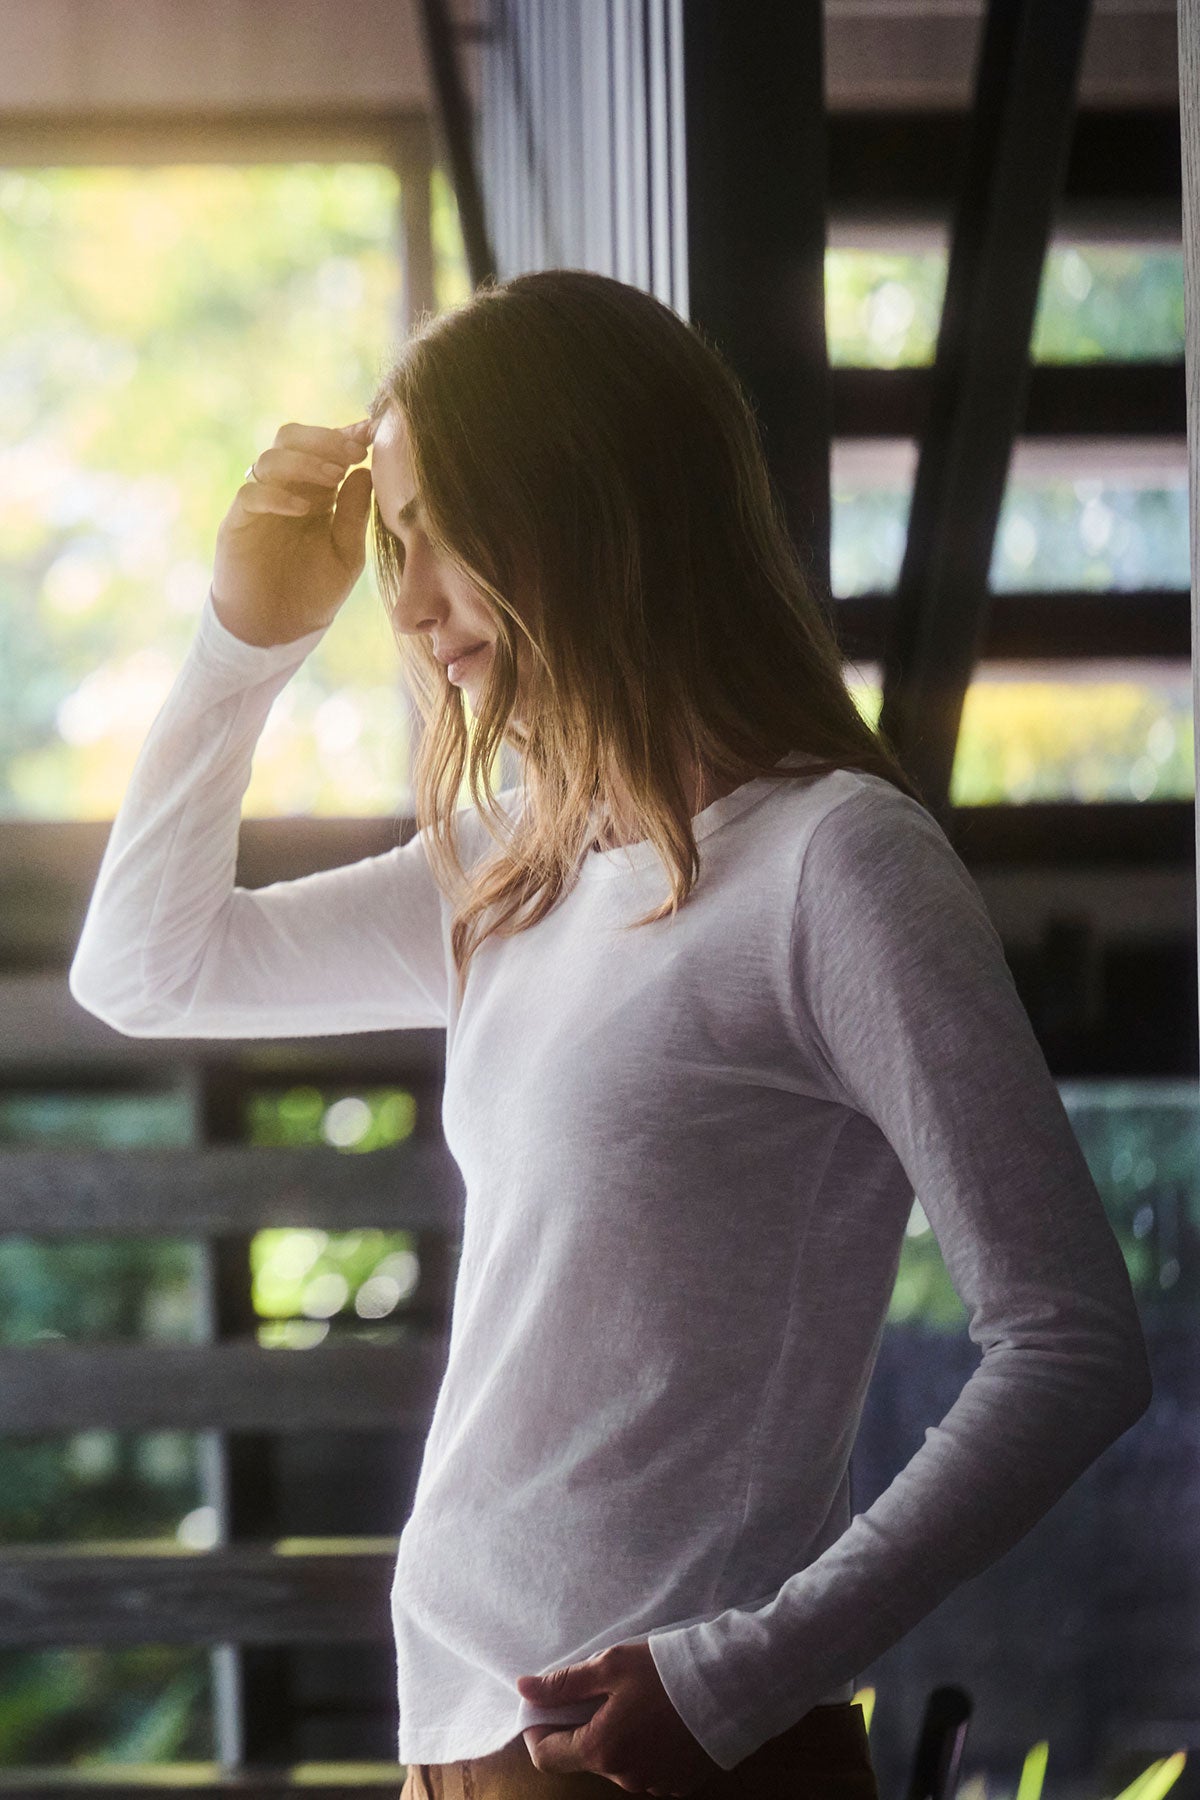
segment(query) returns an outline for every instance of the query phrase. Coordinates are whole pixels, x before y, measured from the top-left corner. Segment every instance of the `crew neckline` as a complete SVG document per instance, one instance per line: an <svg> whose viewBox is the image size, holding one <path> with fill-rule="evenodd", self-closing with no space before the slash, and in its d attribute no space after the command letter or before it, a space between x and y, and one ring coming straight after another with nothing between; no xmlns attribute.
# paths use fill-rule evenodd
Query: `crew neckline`
<svg viewBox="0 0 1200 1800"><path fill-rule="evenodd" d="M691 819L693 837L698 843L747 810L768 793L783 785L770 775L758 775L712 801ZM601 849L589 848L581 858L579 879L613 876L661 865L658 850L651 840L640 840L630 844ZM800 766L806 762L823 760L806 751L790 751L776 761L775 768Z"/></svg>

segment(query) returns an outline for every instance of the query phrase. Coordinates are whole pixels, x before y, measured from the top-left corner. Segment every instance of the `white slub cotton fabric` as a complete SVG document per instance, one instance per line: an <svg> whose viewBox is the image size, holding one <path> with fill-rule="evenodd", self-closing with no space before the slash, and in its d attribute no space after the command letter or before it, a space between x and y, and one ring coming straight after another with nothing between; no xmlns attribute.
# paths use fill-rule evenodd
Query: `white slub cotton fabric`
<svg viewBox="0 0 1200 1800"><path fill-rule="evenodd" d="M532 1722L581 1721L595 1707L531 1707L514 1681L646 1637L668 1695L703 1748L726 1770L820 1702L850 1698L859 1673L953 1590L1005 1552L1149 1405L1151 1375L1125 1264L977 889L932 816L882 778L853 771L749 782L696 815L701 879L676 918L623 930L666 895L665 874L649 843L587 854L576 883L536 928L479 949L458 1010L449 956L449 908L430 876L422 838L352 865L251 891L233 886L241 799L271 702L323 633L266 649L244 644L221 625L209 596L183 667L147 738L112 830L68 981L77 1001L127 1035L188 1038L269 1037L445 1025L444 1134L465 1180L465 1215L448 1359L392 1584L402 1762L446 1762L490 1754ZM959 1398L875 1504L852 1519L846 1470L915 1195L930 1220L982 1356ZM468 862L492 841L470 807L458 815Z"/></svg>

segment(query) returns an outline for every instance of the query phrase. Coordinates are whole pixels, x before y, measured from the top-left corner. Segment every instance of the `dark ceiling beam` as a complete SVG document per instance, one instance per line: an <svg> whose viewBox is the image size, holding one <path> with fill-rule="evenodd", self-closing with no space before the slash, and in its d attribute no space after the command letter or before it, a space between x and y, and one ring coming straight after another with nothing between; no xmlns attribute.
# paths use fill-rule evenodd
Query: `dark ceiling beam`
<svg viewBox="0 0 1200 1800"><path fill-rule="evenodd" d="M1186 434L1185 370L1183 360L1167 362L1030 364L1025 408L1020 437L1178 437L1182 443ZM932 391L932 368L926 365L893 369L835 366L831 376L832 433L836 437L916 438L926 428Z"/></svg>
<svg viewBox="0 0 1200 1800"><path fill-rule="evenodd" d="M682 14L686 168L689 315L726 356L754 402L769 464L794 542L823 604L830 593L829 379L825 323L826 167L822 0L760 0L748 30L744 11L723 0L688 0Z"/></svg>
<svg viewBox="0 0 1200 1800"><path fill-rule="evenodd" d="M456 31L445 0L420 0L419 9L431 88L447 171L456 197L466 261L473 288L495 275L495 262L486 220L480 180L475 158L472 109L461 70L455 41Z"/></svg>
<svg viewBox="0 0 1200 1800"><path fill-rule="evenodd" d="M965 172L970 115L962 112L834 112L827 116L830 218L851 213L885 218L917 209L927 214L948 213ZM1059 225L1104 205L1125 211L1158 201L1180 229L1182 184L1178 107L1077 112L1064 177Z"/></svg>
<svg viewBox="0 0 1200 1800"><path fill-rule="evenodd" d="M992 593L979 654L981 662L1058 662L1085 665L1090 661L1115 660L1135 665L1138 659L1176 660L1186 664L1191 654L1190 596L1188 589L1087 592L1054 590ZM834 615L842 655L853 663L882 660L894 598L888 593L867 593L837 599ZM1136 682L1139 672L1134 665L1127 670L1127 678Z"/></svg>
<svg viewBox="0 0 1200 1800"><path fill-rule="evenodd" d="M904 553L884 654L880 729L910 772L930 809L949 827L951 778L963 705L983 636L989 595L988 576L1013 444L1022 422L1029 367L1029 348L1047 246L1067 160L1081 54L1089 12L1088 0L1061 0L1050 10L1035 0L989 0L980 52L969 135L954 213L945 295L930 386L928 426L921 439Z"/></svg>

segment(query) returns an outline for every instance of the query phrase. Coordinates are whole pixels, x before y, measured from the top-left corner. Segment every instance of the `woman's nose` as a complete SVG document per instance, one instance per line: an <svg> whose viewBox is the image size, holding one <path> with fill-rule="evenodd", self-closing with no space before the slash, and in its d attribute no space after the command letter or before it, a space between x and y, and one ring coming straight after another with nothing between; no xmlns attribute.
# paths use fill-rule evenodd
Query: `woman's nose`
<svg viewBox="0 0 1200 1800"><path fill-rule="evenodd" d="M392 604L393 617L402 630L412 634L434 631L445 611L444 600L436 574L426 559L409 555L399 576Z"/></svg>

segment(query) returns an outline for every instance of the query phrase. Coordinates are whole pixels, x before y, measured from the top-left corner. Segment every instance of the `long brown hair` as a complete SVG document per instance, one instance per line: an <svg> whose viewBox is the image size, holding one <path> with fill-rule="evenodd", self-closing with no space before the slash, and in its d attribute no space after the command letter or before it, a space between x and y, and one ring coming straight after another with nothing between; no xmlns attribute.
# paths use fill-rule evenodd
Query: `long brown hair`
<svg viewBox="0 0 1200 1800"><path fill-rule="evenodd" d="M844 680L841 653L786 530L749 400L719 350L656 298L605 275L554 268L481 285L464 305L422 320L375 392L370 417L401 409L430 541L467 575L494 611L497 639L469 730L462 696L424 641L396 630L398 649L424 724L413 773L417 817L438 883L455 902L451 943L461 989L472 954L490 933L511 936L544 918L576 873L596 823L612 806L614 770L669 878L670 897L635 926L671 915L695 886L699 862L681 756L708 767L720 781L768 776L796 780L846 766L878 774L924 803L887 741L860 714ZM456 847L454 825L464 781L498 848L466 873ZM521 752L523 804L507 819L490 776L503 743ZM393 605L402 564L373 500L372 540L381 595ZM532 674L516 719L518 633L528 641ZM791 750L821 759L781 770L775 765Z"/></svg>

